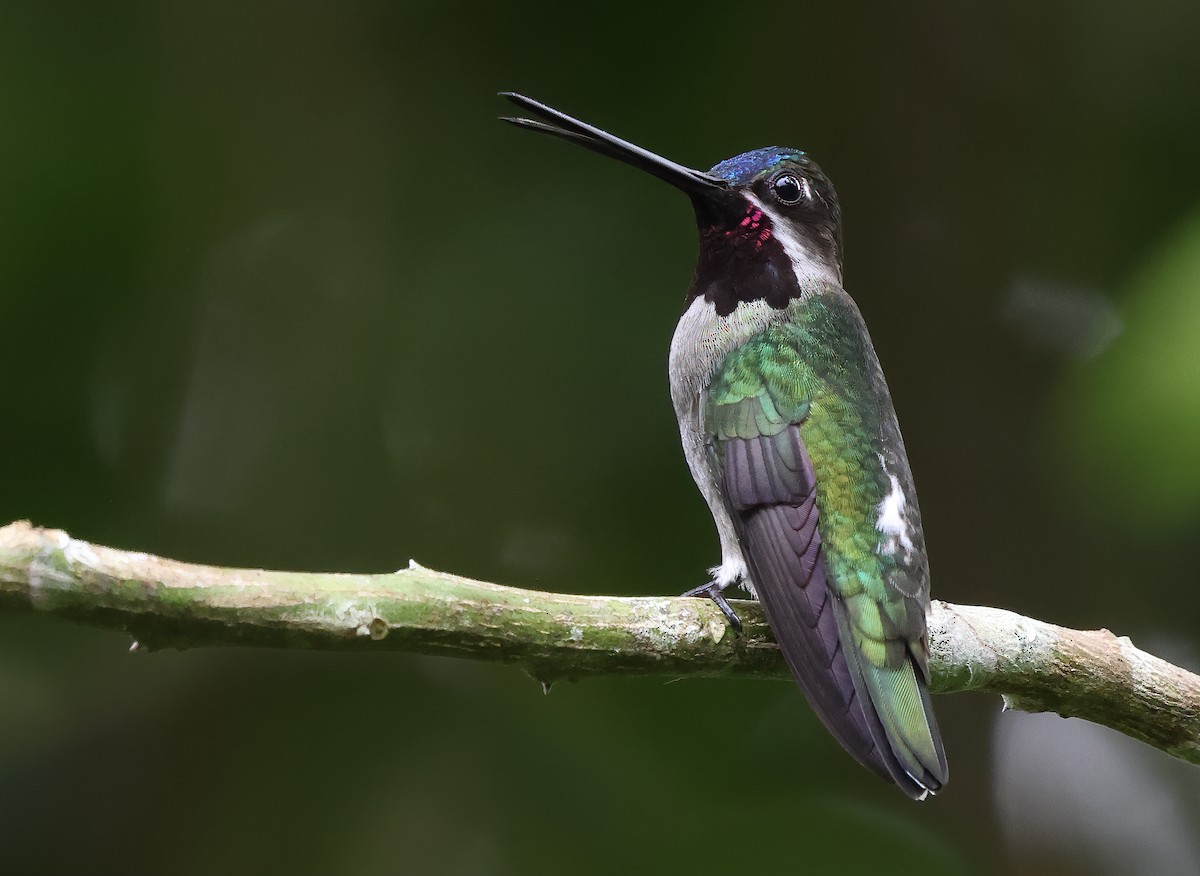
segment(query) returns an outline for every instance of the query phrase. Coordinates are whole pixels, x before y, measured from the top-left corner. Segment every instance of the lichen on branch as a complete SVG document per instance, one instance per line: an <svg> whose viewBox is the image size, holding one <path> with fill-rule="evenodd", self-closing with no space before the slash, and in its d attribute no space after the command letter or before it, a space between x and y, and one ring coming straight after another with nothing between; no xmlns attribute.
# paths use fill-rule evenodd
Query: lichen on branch
<svg viewBox="0 0 1200 876"><path fill-rule="evenodd" d="M745 632L735 636L718 610L706 600L666 597L580 596L514 588L477 581L412 565L398 572L372 575L285 572L203 566L90 544L58 531L19 522L0 528L0 610L44 612L130 633L139 650L234 645L321 649L394 650L503 662L519 666L544 683L602 674L787 678L788 672L756 603L735 601ZM998 609L934 602L929 621L933 690L938 693L974 690L1002 694L1006 707L1081 717L1116 729L1189 762L1200 764L1200 677L1149 654L1107 631L1074 631Z"/></svg>

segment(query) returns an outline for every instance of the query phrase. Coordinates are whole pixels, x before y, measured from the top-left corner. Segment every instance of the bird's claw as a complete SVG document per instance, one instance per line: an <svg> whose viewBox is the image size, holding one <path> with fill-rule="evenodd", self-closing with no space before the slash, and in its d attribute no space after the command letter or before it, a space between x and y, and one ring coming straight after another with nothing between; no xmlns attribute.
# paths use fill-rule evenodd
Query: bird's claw
<svg viewBox="0 0 1200 876"><path fill-rule="evenodd" d="M742 631L742 624L739 618L723 595L722 590L714 580L704 585L694 588L683 593L682 597L695 597L711 599L720 610L736 633L740 635Z"/></svg>

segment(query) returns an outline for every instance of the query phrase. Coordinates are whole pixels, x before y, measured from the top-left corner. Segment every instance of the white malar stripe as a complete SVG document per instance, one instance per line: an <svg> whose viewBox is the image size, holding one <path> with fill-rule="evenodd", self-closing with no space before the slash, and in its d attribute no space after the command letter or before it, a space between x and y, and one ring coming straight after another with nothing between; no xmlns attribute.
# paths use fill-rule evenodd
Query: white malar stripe
<svg viewBox="0 0 1200 876"><path fill-rule="evenodd" d="M841 286L841 278L838 269L815 255L805 243L794 234L787 220L776 213L754 194L746 190L744 195L750 203L763 212L771 221L773 234L779 242L792 265L801 289L810 289L813 280L821 281L837 286Z"/></svg>

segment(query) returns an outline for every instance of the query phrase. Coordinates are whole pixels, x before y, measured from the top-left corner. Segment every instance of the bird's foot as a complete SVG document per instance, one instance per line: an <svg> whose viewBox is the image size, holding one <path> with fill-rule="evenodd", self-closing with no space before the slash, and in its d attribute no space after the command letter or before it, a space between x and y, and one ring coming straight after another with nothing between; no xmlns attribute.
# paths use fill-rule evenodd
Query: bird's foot
<svg viewBox="0 0 1200 876"><path fill-rule="evenodd" d="M736 633L740 635L742 631L742 624L739 618L723 595L723 587L715 580L703 585L684 592L681 596L707 598L712 600L724 615Z"/></svg>

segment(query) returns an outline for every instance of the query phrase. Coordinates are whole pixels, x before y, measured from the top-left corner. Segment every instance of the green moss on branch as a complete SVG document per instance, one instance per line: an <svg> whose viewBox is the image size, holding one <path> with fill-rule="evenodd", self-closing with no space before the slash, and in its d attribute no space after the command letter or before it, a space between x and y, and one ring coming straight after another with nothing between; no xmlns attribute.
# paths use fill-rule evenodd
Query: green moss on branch
<svg viewBox="0 0 1200 876"><path fill-rule="evenodd" d="M346 650L394 650L495 661L519 666L543 682L605 674L785 678L789 676L756 603L734 602L744 624L744 635L736 636L708 601L675 597L579 596L513 588L468 579L416 566L389 574L365 575L281 572L202 566L89 544L62 533L19 522L0 528L0 609L44 612L130 633L141 650L230 645ZM1105 724L1193 763L1200 763L1200 677L1150 655L1105 631L1074 631L992 608L935 603L930 619L931 669L935 693L976 690L1003 694L1008 705L1032 711L1051 710Z"/></svg>

